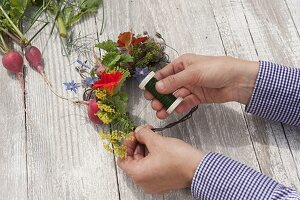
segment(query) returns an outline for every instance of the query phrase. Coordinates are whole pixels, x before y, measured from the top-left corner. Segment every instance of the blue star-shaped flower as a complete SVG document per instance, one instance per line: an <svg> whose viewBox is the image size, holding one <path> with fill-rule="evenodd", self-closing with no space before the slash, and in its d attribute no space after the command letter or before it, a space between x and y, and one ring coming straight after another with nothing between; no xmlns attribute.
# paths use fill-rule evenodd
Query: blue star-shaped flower
<svg viewBox="0 0 300 200"><path fill-rule="evenodd" d="M74 80L70 81L72 82L67 82L63 83L66 87L65 91L66 89L68 91L69 90L75 92L73 93L77 93L77 91L80 86L77 82L76 84Z"/></svg>
<svg viewBox="0 0 300 200"><path fill-rule="evenodd" d="M90 69L90 67L87 63L87 60L85 61L84 62L78 59L77 58L76 62L81 65L81 66L86 68L89 69Z"/></svg>
<svg viewBox="0 0 300 200"><path fill-rule="evenodd" d="M99 79L96 77L97 78L87 77L82 81L82 85L84 88L88 88L89 87Z"/></svg>
<svg viewBox="0 0 300 200"><path fill-rule="evenodd" d="M149 74L149 70L148 67L140 67L142 68L137 67L136 69L135 67L135 72L133 76L133 77L137 78L136 79L139 83Z"/></svg>

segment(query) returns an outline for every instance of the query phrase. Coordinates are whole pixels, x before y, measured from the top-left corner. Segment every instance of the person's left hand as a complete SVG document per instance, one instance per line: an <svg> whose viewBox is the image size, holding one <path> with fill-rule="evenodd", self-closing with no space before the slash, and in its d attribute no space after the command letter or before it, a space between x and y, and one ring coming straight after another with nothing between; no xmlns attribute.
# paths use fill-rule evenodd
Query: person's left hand
<svg viewBox="0 0 300 200"><path fill-rule="evenodd" d="M145 193L150 193L150 194L167 192L175 189L179 189L188 187L191 185L193 176L197 167L203 156L202 152L194 148L190 145L178 139L168 137L164 137L152 131L150 126L140 127L136 128L134 135L136 140L125 142L127 149L127 158L118 158L117 165L129 176L133 179L133 181L143 189Z"/></svg>

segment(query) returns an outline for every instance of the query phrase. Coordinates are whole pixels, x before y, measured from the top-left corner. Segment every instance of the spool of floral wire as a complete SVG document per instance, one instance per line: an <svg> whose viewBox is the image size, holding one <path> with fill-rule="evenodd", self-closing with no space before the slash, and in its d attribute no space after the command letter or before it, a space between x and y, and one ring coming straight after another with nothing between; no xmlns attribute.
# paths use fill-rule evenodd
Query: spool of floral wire
<svg viewBox="0 0 300 200"><path fill-rule="evenodd" d="M154 97L162 103L167 110L167 113L170 114L174 111L179 104L183 101L183 98L179 97L177 98L172 94L159 94L155 87L156 82L158 82L158 81L155 77L154 79L155 74L152 70L142 81L139 85L139 88L145 90L145 89L149 91Z"/></svg>

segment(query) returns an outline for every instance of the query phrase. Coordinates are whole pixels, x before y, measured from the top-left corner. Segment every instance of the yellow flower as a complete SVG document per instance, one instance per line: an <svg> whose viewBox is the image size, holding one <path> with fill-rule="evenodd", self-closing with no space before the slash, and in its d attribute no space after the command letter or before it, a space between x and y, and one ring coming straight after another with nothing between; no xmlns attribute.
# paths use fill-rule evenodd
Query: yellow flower
<svg viewBox="0 0 300 200"><path fill-rule="evenodd" d="M111 123L112 119L110 119L108 115L107 114L107 113L98 112L97 115L99 118L103 123L103 124L107 124Z"/></svg>
<svg viewBox="0 0 300 200"><path fill-rule="evenodd" d="M112 132L106 133L105 133L102 131L99 133L100 137L103 141L104 142L103 145L106 150L113 153L118 157L119 157L123 158L127 156L127 149L123 142L125 140L133 139L133 137L132 133L125 132L121 130L113 130Z"/></svg>
<svg viewBox="0 0 300 200"><path fill-rule="evenodd" d="M107 94L105 90L97 89L95 91L95 95L99 100L103 101L105 98Z"/></svg>
<svg viewBox="0 0 300 200"><path fill-rule="evenodd" d="M112 147L108 144L106 143L104 143L103 146L106 150L112 153L113 151Z"/></svg>
<svg viewBox="0 0 300 200"><path fill-rule="evenodd" d="M99 135L102 140L106 139L106 137L103 131L101 131Z"/></svg>
<svg viewBox="0 0 300 200"><path fill-rule="evenodd" d="M104 104L101 104L100 109L102 111L104 111L108 113L115 113L115 110L108 105Z"/></svg>

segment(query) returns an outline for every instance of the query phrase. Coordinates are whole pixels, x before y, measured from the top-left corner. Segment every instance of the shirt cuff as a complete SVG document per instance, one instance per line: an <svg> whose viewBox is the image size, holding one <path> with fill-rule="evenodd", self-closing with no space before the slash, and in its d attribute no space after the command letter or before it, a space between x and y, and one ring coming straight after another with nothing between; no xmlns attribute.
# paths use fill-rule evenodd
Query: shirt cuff
<svg viewBox="0 0 300 200"><path fill-rule="evenodd" d="M292 125L300 126L300 68L294 68L281 65L266 61L260 61L258 74L255 86L249 104L245 107L246 112L271 120L286 123Z"/></svg>
<svg viewBox="0 0 300 200"><path fill-rule="evenodd" d="M269 199L276 188L279 184L269 177L268 177L245 165L240 163L220 154L216 153L208 153L203 159L199 165L194 175L191 187L192 194L195 199L215 200L234 199Z"/></svg>

